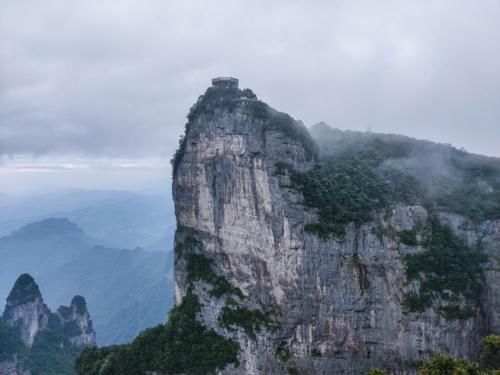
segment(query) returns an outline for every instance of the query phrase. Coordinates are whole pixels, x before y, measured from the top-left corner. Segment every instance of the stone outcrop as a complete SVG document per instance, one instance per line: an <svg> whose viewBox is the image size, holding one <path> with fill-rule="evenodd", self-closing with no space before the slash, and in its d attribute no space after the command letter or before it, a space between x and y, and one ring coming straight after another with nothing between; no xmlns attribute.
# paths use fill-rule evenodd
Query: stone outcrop
<svg viewBox="0 0 500 375"><path fill-rule="evenodd" d="M7 302L3 316L6 321L10 326L19 328L23 342L29 347L32 346L35 337L38 332L47 328L50 314L50 311L44 303L38 286L30 275L26 274L22 274L17 280L7 299Z"/></svg>
<svg viewBox="0 0 500 375"><path fill-rule="evenodd" d="M210 283L202 279L195 280L195 291L201 303L200 322L220 334L238 342L241 349L239 367L231 365L221 372L229 374L307 373L312 374L362 374L373 367L391 369L397 373L414 373L418 362L440 352L464 358L476 358L482 337L489 333L500 331L498 252L500 244L500 222L487 222L476 228L469 227L465 218L443 212L439 217L471 246L481 241L491 256L485 271L487 290L482 298L481 312L465 320L447 320L432 309L411 313L402 307L403 295L412 287L406 283L404 256L425 251L422 246L407 246L388 234L377 234L376 228L391 228L395 230L410 230L427 218L428 212L423 207L398 205L389 213L375 215L374 220L361 225L348 225L344 239L323 239L304 230L304 226L317 220L317 211L303 207L301 194L290 187L290 175L275 173L283 164L298 172L308 171L315 163L303 138L271 125L276 112L268 107L264 116L251 98L243 97L232 100L230 107L214 104L204 111L194 107L174 170L173 190L178 228L176 234L175 297L178 304L186 294L190 279L184 243L193 236L199 242L189 250L202 254L211 260L215 272L241 291L242 296L230 293L214 296ZM221 313L235 301L249 311L261 311L274 324L261 324L255 338L238 325L222 324ZM301 124L290 125L300 129Z"/></svg>
<svg viewBox="0 0 500 375"><path fill-rule="evenodd" d="M96 336L90 316L85 299L81 296L74 296L69 307L64 306L58 307L57 314L63 326L70 326L77 327L76 332L81 332L70 337L71 344L78 346L91 345L95 345L95 336Z"/></svg>
<svg viewBox="0 0 500 375"><path fill-rule="evenodd" d="M76 295L71 302L70 307L62 306L53 314L44 302L38 286L33 278L28 274L22 274L17 280L7 299L7 303L3 315L0 319L0 340L6 353L0 352L0 374L19 375L27 375L32 374L29 367L32 362L31 354L36 351L35 362L42 358L49 364L53 359L59 369L62 361L67 361L69 357L78 355L72 347L83 348L90 345L95 345L95 334L86 305L85 298ZM36 346L38 336L43 336L44 344ZM68 355L64 355L64 348L68 348ZM67 363L66 366L72 367L72 363ZM44 365L37 362L38 367ZM52 351L45 354L44 350ZM57 356L54 358L47 358L50 356Z"/></svg>

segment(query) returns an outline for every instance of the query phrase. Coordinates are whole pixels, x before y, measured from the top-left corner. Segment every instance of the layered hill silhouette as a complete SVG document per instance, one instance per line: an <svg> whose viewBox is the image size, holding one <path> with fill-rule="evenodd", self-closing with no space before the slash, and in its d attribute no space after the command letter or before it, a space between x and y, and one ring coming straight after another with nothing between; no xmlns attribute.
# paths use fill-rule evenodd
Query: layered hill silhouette
<svg viewBox="0 0 500 375"><path fill-rule="evenodd" d="M75 295L85 295L92 314L99 344L114 344L128 342L141 330L165 321L169 309L172 303L172 267L171 252L147 251L140 249L116 249L98 245L99 241L85 234L81 228L65 218L51 218L29 224L0 239L0 298L6 299L9 289L20 273L28 273L35 276L46 295L46 300L50 306L60 305L69 300Z"/></svg>

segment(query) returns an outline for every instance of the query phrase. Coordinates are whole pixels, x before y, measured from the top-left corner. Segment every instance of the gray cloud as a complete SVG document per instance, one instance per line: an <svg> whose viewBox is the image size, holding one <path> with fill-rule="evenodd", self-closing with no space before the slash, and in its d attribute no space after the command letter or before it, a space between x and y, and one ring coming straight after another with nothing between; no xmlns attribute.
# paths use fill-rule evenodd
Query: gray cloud
<svg viewBox="0 0 500 375"><path fill-rule="evenodd" d="M454 144L470 151L500 156L500 73L500 44L497 37L500 33L500 3L494 0L472 1L289 1L201 1L124 0L119 2L98 0L68 1L7 0L2 2L0 19L0 155L29 155L78 154L91 157L169 157L175 149L189 107L204 90L214 75L233 75L239 77L242 85L251 88L264 100L309 124L322 120L338 128L398 133Z"/></svg>

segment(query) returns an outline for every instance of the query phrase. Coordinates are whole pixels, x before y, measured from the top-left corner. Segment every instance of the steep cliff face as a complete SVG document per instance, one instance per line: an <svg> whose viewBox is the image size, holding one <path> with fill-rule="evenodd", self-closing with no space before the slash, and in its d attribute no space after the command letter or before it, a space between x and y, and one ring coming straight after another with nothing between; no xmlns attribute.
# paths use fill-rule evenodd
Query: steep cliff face
<svg viewBox="0 0 500 375"><path fill-rule="evenodd" d="M32 277L27 274L22 274L17 280L7 300L7 304L3 315L0 319L0 374L22 375L51 373L66 374L74 373L73 362L83 348L90 345L95 345L95 335L87 308L85 299L80 296L74 296L70 306L60 306L57 313L52 313L44 303L38 286Z"/></svg>
<svg viewBox="0 0 500 375"><path fill-rule="evenodd" d="M44 303L38 286L30 275L26 274L22 274L17 280L7 299L6 307L3 316L6 321L10 326L19 328L23 342L29 347L32 346L35 336L39 331L47 328L50 312L48 308Z"/></svg>
<svg viewBox="0 0 500 375"><path fill-rule="evenodd" d="M179 304L188 293L196 293L200 303L198 318L204 325L239 345L239 367L232 363L221 372L229 374L252 373L360 374L374 367L392 369L400 373L413 373L418 362L439 352L466 358L477 357L481 338L487 334L500 331L498 252L500 245L500 221L490 220L474 226L462 215L438 212L439 222L450 226L458 238L471 248L480 247L491 256L484 266L485 287L479 301L470 314L459 319L449 319L441 311L448 311L444 299L440 308L426 307L413 311L404 305L405 297L426 281L411 281L407 278L405 256L423 253L428 250L423 239L412 244L394 234L410 232L428 222L431 213L421 205L395 204L373 213L367 222L346 225L344 237L322 236L304 229L318 221L318 209L304 206L302 193L293 187L293 174L308 172L315 166L316 152L302 126L287 116L274 111L244 92L233 93L228 101L221 89L212 89L193 107L183 141L175 159L173 189L178 228L176 234L175 299ZM200 271L199 260L204 260L212 275ZM462 308L465 302L457 299L455 303ZM422 232L416 235L417 239L426 235Z"/></svg>
<svg viewBox="0 0 500 375"><path fill-rule="evenodd" d="M69 338L70 343L77 346L94 345L96 336L90 316L85 299L81 296L74 296L69 307L64 306L60 306L57 311L57 314L62 325L67 327L72 325L75 334Z"/></svg>

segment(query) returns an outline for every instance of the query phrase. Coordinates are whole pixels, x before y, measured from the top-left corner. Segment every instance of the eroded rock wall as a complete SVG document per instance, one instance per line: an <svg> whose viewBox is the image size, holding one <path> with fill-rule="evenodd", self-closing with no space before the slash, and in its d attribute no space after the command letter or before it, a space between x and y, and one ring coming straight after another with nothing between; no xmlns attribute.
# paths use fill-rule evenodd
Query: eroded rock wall
<svg viewBox="0 0 500 375"><path fill-rule="evenodd" d="M210 294L211 285L199 280L195 284L195 291L201 302L200 320L215 331L237 341L241 346L240 367L230 366L223 371L228 374L241 373L263 374L292 372L312 374L362 374L370 368L391 368L397 373L413 373L417 362L440 352L466 358L476 358L481 338L490 331L499 331L499 276L497 258L492 257L486 273L487 287L480 315L464 320L447 320L430 308L421 313L410 313L402 307L403 294L412 286L406 286L404 255L426 251L419 246L411 247L401 244L397 238L376 233L376 228L410 229L425 220L428 214L424 208L417 206L397 206L391 213L381 213L370 223L348 227L344 241L332 239L322 240L304 230L304 225L317 219L316 212L301 205L302 196L290 186L289 175L276 173L280 164L285 163L296 171L306 171L314 165L301 142L275 130L266 130L264 119L253 115L248 106L248 100L241 100L233 110L217 109L211 114L201 114L192 120L186 134L185 149L174 177L173 190L177 220L176 244L180 245L189 236L194 236L202 245L197 249L213 261L214 270L243 292L244 297L240 302L247 308L264 310L277 325L277 329L262 328L256 338L252 338L241 329L231 330L220 326L220 314L229 296L215 297ZM471 244L478 242L478 228L466 228L464 218L443 213L440 220L451 225L455 232ZM177 253L175 270L175 297L178 304L186 293L188 285L185 257ZM500 245L500 224L485 223L483 240L491 254L495 255Z"/></svg>

